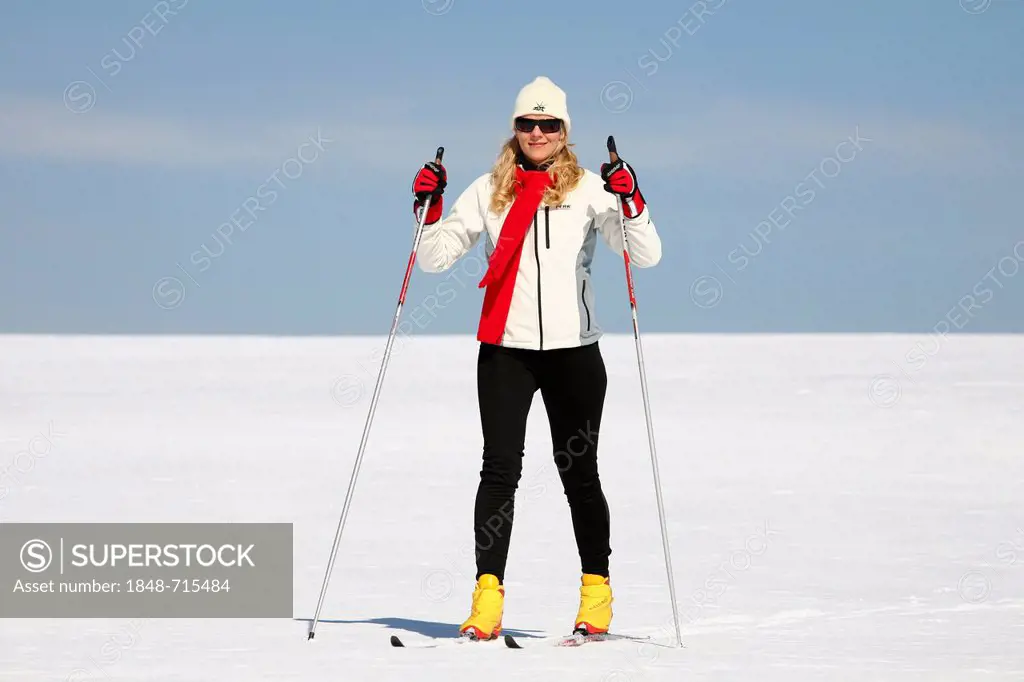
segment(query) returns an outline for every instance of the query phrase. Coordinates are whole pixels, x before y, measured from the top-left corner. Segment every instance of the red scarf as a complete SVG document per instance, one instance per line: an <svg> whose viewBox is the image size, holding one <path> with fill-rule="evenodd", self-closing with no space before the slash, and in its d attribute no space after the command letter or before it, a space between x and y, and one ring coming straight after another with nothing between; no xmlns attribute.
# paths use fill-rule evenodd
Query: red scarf
<svg viewBox="0 0 1024 682"><path fill-rule="evenodd" d="M528 171L516 166L515 199L503 223L495 249L490 257L488 269L478 288L486 287L477 339L482 342L498 344L504 333L522 252L523 242L546 190L553 182L547 171Z"/></svg>

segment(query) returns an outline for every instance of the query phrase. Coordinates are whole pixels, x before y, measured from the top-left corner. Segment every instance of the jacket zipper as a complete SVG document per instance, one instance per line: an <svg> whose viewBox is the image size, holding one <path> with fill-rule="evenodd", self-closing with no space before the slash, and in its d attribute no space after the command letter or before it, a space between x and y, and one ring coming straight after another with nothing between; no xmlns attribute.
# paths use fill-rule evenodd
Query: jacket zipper
<svg viewBox="0 0 1024 682"><path fill-rule="evenodd" d="M546 247L548 249L550 249L550 239L549 216L549 207L546 205L544 209L545 213L545 225Z"/></svg>
<svg viewBox="0 0 1024 682"><path fill-rule="evenodd" d="M591 324L591 318L589 308L587 305L585 296L587 280L584 278L581 297L583 304L585 310L587 315L587 326L586 331L590 332Z"/></svg>
<svg viewBox="0 0 1024 682"><path fill-rule="evenodd" d="M535 257L537 268L537 301L539 334L539 349L543 350L543 328L541 298L541 269L539 253L539 228L538 224L537 213L534 214L534 229Z"/></svg>

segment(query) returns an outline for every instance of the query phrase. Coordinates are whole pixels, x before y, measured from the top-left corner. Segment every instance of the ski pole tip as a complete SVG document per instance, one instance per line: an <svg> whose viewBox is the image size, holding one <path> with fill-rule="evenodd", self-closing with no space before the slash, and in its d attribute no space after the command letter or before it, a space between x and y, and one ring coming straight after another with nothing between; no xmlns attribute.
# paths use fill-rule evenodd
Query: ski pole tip
<svg viewBox="0 0 1024 682"><path fill-rule="evenodd" d="M437 148L435 159L435 163L441 164L444 152L444 147L442 146Z"/></svg>
<svg viewBox="0 0 1024 682"><path fill-rule="evenodd" d="M614 163L618 158L615 142L613 136L609 135L607 139L607 147L611 161Z"/></svg>

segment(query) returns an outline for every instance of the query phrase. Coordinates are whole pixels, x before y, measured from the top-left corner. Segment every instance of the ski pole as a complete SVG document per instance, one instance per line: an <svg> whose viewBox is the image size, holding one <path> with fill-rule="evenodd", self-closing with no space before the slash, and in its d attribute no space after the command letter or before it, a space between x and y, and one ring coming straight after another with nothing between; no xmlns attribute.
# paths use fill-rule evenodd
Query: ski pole
<svg viewBox="0 0 1024 682"><path fill-rule="evenodd" d="M307 641L314 638L316 627L318 623L328 584L334 565L338 548L346 521L369 433L392 348L411 276L426 217L430 207L431 197L427 196L422 208L398 301L397 307L393 320L371 400L360 444L351 476L342 511L312 624L309 632ZM434 161L440 166L444 151L444 147L438 147Z"/></svg>
<svg viewBox="0 0 1024 682"><path fill-rule="evenodd" d="M674 575L671 562L669 544L653 430L647 383L640 336L635 295L631 271L627 235L621 197L617 198L621 233L623 241L623 254L628 292L631 310L634 335L643 399L657 502L668 581L677 641L677 645L681 648L682 644L678 610L674 584ZM607 147L611 163L615 163L619 160L613 135L607 138Z"/></svg>

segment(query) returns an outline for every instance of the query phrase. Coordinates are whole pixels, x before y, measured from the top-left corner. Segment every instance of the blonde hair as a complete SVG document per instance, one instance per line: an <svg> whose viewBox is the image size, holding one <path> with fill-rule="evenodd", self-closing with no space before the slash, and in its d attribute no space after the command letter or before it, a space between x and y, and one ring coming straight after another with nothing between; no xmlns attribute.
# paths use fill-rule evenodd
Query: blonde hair
<svg viewBox="0 0 1024 682"><path fill-rule="evenodd" d="M575 188L584 175L584 169L579 166L577 157L571 148L573 144L563 137L559 148L550 160L550 164L546 170L555 180L553 186L547 188L542 199L542 204L556 206L562 203L569 192ZM516 179L515 169L522 153L517 139L514 135L502 145L496 162L492 169L491 176L493 190L489 208L494 214L499 214L515 200L514 188Z"/></svg>

